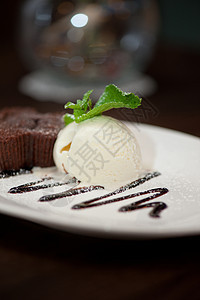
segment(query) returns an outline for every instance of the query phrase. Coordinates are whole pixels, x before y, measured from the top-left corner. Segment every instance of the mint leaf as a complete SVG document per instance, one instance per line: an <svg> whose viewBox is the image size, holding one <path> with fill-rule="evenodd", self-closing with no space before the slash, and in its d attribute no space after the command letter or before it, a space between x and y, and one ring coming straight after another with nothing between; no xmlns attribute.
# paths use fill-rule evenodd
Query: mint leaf
<svg viewBox="0 0 200 300"><path fill-rule="evenodd" d="M74 115L66 113L63 118L66 125L67 125L73 122L74 120L75 122L75 118Z"/></svg>
<svg viewBox="0 0 200 300"><path fill-rule="evenodd" d="M84 94L83 99L84 100L77 100L77 103L76 104L72 102L67 102L69 103L65 104L65 108L78 109L82 109L86 111L87 110L87 106L90 95L93 91L94 90L90 90Z"/></svg>
<svg viewBox="0 0 200 300"><path fill-rule="evenodd" d="M74 115L67 114L63 117L66 125L74 121L77 123L101 114L105 111L109 110L113 108L124 108L122 107L134 109L138 107L141 103L141 98L140 98L132 93L128 93L124 92L114 85L110 84L110 85L106 86L105 90L93 108L91 108L92 104L90 97L92 90L91 90L84 94L83 100L77 100L76 104L69 102L65 105L65 108L69 108L74 110Z"/></svg>
<svg viewBox="0 0 200 300"><path fill-rule="evenodd" d="M140 105L141 101L141 99L137 96L132 93L128 93L124 92L114 85L112 84L107 86L106 87L104 93L101 95L99 99L95 105L95 107L98 107L105 104L108 104L114 108L125 107L134 109Z"/></svg>

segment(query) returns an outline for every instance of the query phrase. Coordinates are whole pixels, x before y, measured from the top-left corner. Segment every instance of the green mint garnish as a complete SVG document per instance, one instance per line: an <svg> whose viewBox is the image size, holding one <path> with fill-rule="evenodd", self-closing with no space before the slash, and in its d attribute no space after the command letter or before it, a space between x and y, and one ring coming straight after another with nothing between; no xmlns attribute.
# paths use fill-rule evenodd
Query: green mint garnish
<svg viewBox="0 0 200 300"><path fill-rule="evenodd" d="M90 90L86 93L84 95L82 100L77 100L77 103L68 102L65 106L66 109L73 109L73 114L68 113L64 115L64 120L66 125L74 121L77 123L79 123L83 121L102 114L105 111L109 110L113 108L129 108L134 109L138 107L141 103L141 98L140 98L132 93L128 93L124 92L114 85L110 84L111 85L106 86L105 90L96 103L92 109L92 102L90 96L93 90Z"/></svg>

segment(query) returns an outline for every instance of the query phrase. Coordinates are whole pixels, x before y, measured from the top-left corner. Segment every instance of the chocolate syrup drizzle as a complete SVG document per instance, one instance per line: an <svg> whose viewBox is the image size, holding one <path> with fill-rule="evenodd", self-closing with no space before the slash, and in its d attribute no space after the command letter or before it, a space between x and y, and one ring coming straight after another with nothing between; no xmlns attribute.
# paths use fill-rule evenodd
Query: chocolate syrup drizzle
<svg viewBox="0 0 200 300"><path fill-rule="evenodd" d="M0 174L0 179L5 178L6 178L10 177L24 174L28 174L32 173L31 169L18 169L20 170L15 170L1 171Z"/></svg>
<svg viewBox="0 0 200 300"><path fill-rule="evenodd" d="M40 185L35 185L42 182L53 179L53 177L44 177L46 178L42 178L42 179L35 182L31 182L26 184L20 185L16 187L11 188L8 192L9 193L16 194L30 192L36 191L42 189L50 188L53 187L66 185L74 183L78 182L77 181L74 177L69 180L66 182L57 182L48 184Z"/></svg>
<svg viewBox="0 0 200 300"><path fill-rule="evenodd" d="M129 195L125 197L121 197L121 199L118 198L118 201L127 199L143 195L150 194L152 193L152 195L150 196L137 201L125 206L122 207L118 210L121 212L125 212L132 211L138 209L149 207L153 207L154 208L150 213L150 215L155 217L159 217L159 213L164 209L168 207L167 206L164 202L154 202L143 204L142 203L146 202L161 196L167 193L169 189L165 188L155 188L143 192L139 192L134 194Z"/></svg>
<svg viewBox="0 0 200 300"><path fill-rule="evenodd" d="M114 196L131 189L136 187L144 183L149 180L161 175L159 172L155 172L151 173L148 173L143 177L117 189L114 191L98 197L88 200L72 206L72 209L83 209L100 206L117 202L145 195L150 195L142 199L122 207L117 211L122 212L129 212L138 209L146 208L148 207L153 208L150 212L150 216L156 218L160 216L161 211L167 208L167 205L163 202L157 202L145 203L156 198L160 197L168 192L168 188L155 188L140 192L133 193L123 196L106 200L103 200L109 197ZM96 190L102 190L105 188L103 186L97 185L96 186L92 185L88 187L80 187L74 188L81 182L73 178L66 182L58 182L47 184L40 185L42 182L53 179L52 177L45 177L40 180L33 182L28 183L11 188L8 192L14 194L19 194L23 193L36 191L42 189L70 184L74 184L74 187L72 187L63 192L43 196L38 200L41 202L47 202L66 197L74 196Z"/></svg>
<svg viewBox="0 0 200 300"><path fill-rule="evenodd" d="M111 196L118 194L135 187L151 179L160 175L160 173L158 172L152 172L154 173L149 173L145 176L133 182L105 195L97 197L93 199L83 202L80 203L73 206L72 209L83 209L87 208L96 207L121 201L140 196L148 194L153 194L148 197L146 197L138 201L132 203L128 205L124 206L119 209L119 212L127 212L142 208L153 207L153 211L150 211L150 216L153 217L158 217L160 216L160 212L166 208L167 208L167 205L163 202L155 202L144 204L142 204L146 202L161 196L167 193L169 189L165 188L158 188L150 189L146 191L142 192L132 193L128 195L116 198L110 199L105 201L97 202L98 200L102 200Z"/></svg>
<svg viewBox="0 0 200 300"><path fill-rule="evenodd" d="M87 187L71 188L68 190L63 192L44 196L39 199L40 202L44 202L51 201L62 198L67 197L73 196L81 194L88 192L92 192L91 191L104 189L104 187L102 186L92 186L94 185Z"/></svg>
<svg viewBox="0 0 200 300"><path fill-rule="evenodd" d="M160 175L162 175L158 172L154 172L152 173L148 173L143 177L117 189L116 190L105 195L101 196L95 198L84 202L80 204L78 204L72 207L74 209L79 209L87 207L91 207L94 205L91 205L92 203L109 197L112 196L116 195L132 188L134 188L139 185L144 183L149 180ZM110 200L108 200L113 202L114 199ZM102 204L97 205L97 204L93 206L98 206Z"/></svg>

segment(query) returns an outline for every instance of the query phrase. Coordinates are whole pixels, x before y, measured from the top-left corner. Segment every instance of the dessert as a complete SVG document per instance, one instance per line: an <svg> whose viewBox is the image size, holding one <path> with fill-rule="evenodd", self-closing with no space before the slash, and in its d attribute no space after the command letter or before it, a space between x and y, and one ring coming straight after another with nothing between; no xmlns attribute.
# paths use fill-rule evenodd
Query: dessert
<svg viewBox="0 0 200 300"><path fill-rule="evenodd" d="M108 189L112 189L128 183L138 178L140 174L142 166L139 146L132 132L120 121L110 117L98 115L103 111L115 107L127 107L134 108L138 106L141 100L132 93L124 93L113 85L106 87L104 94L100 98L92 110L91 108L90 91L84 95L82 102L78 99L77 104L71 103L65 107L74 109L74 116L66 114L67 125L58 135L54 148L53 154L55 163L59 170L77 178L83 184L98 184L103 186ZM87 113L87 107L89 107L89 111Z"/></svg>
<svg viewBox="0 0 200 300"><path fill-rule="evenodd" d="M4 171L24 169L29 169L34 166L49 167L54 165L52 153L54 144L58 133L63 126L62 114L58 113L49 113L43 114L38 112L32 108L13 107L11 108L6 108L0 111L0 172Z"/></svg>
<svg viewBox="0 0 200 300"><path fill-rule="evenodd" d="M121 122L113 118L106 116L97 116L79 123L71 123L61 130L57 138L54 148L54 160L56 165L61 172L66 172L80 180L82 184L98 184L102 185L106 188L110 189L118 187L119 183L122 185L126 184L138 178L141 170L141 156L139 146L131 131Z"/></svg>
<svg viewBox="0 0 200 300"><path fill-rule="evenodd" d="M0 170L6 170L6 177L4 172L0 172L2 180L10 176L9 170L20 170L12 172L11 176L18 175L11 182L8 178L8 186L1 181L1 187L5 192L6 197L15 201L20 197L20 203L24 200L26 204L35 206L43 202L54 202L53 209L61 209L73 201L74 196L78 200L71 206L71 210L79 210L107 205L125 201L123 206L117 208L119 212L128 212L144 208L151 208L150 216L157 219L167 206L164 202L150 201L167 194L168 188L153 188L135 192L131 190L160 175L160 172L144 172L142 168L142 161L138 143L132 132L121 122L113 118L100 115L104 110L120 107L135 108L140 105L141 99L131 93L124 93L113 85L109 85L93 108L90 98L91 90L85 94L82 101L78 99L77 103L67 103L66 108L71 108L75 111L73 115L67 114L64 117L66 128L61 114L41 114L30 108L15 108L5 109L0 112ZM25 175L21 168L30 168L34 166L41 166L38 168L34 168ZM57 168L39 168L53 166L53 156ZM125 202L133 198L140 200L129 203ZM31 197L23 197L24 193L30 193ZM23 180L19 180L22 173L22 176ZM58 201L63 198L63 202ZM85 199L82 195L86 194Z"/></svg>

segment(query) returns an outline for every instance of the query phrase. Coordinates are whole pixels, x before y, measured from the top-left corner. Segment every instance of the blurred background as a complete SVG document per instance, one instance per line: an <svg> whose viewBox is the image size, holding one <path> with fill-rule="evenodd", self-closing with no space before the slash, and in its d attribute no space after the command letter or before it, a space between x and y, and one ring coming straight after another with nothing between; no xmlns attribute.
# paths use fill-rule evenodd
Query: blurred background
<svg viewBox="0 0 200 300"><path fill-rule="evenodd" d="M103 1L17 0L10 3L4 1L1 5L1 62L1 107L7 105L32 105L43 111L62 109L65 102L76 99L89 89L94 89L94 97L97 97L105 85L111 82L116 84L125 91L134 91L147 99L149 115L143 113L139 121L171 128L194 134L200 136L199 113L199 78L200 56L200 20L199 16L200 4L198 0L189 1L145 0L120 1L114 0Z"/></svg>

